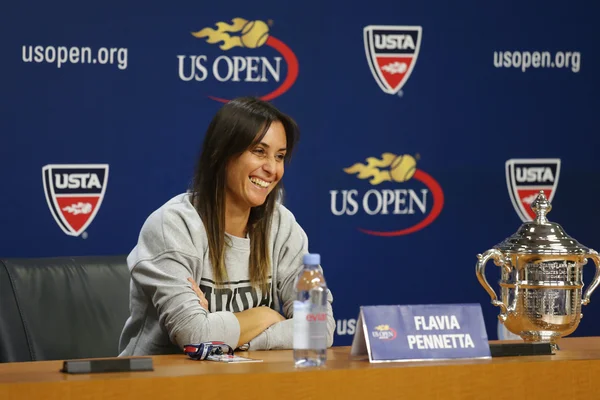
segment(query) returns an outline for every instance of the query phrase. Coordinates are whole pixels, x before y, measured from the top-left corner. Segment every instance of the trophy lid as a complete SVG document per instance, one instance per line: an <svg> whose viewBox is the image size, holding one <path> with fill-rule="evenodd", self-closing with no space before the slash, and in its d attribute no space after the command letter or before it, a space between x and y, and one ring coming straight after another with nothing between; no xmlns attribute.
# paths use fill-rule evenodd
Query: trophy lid
<svg viewBox="0 0 600 400"><path fill-rule="evenodd" d="M545 195L543 190L541 190L534 201L531 206L537 217L533 221L524 223L517 232L493 247L505 253L532 254L562 255L585 254L589 253L589 249L581 244L576 240L570 237L559 224L548 221L546 214L550 212L552 207Z"/></svg>

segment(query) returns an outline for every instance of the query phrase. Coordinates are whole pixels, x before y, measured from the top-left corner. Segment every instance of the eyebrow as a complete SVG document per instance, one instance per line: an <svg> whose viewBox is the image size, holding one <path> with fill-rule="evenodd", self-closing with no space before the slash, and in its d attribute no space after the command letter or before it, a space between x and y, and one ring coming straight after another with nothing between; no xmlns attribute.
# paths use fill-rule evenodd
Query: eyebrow
<svg viewBox="0 0 600 400"><path fill-rule="evenodd" d="M270 147L267 143L263 142L261 142L257 145L261 145L267 148L271 148ZM279 151L287 151L287 147L282 147L284 148L280 148Z"/></svg>

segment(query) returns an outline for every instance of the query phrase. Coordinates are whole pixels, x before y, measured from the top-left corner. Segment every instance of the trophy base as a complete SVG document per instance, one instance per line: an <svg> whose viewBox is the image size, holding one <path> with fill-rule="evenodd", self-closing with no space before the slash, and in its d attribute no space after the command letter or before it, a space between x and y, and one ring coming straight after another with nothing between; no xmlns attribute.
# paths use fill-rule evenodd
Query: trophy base
<svg viewBox="0 0 600 400"><path fill-rule="evenodd" d="M491 357L520 356L547 355L553 355L555 350L549 342L540 343L542 342L535 343L531 342L515 342L511 343L494 343L490 344Z"/></svg>
<svg viewBox="0 0 600 400"><path fill-rule="evenodd" d="M520 337L527 343L548 343L551 347L553 352L554 351L560 350L556 342L556 341L560 339L562 335L552 331L523 331L518 333Z"/></svg>

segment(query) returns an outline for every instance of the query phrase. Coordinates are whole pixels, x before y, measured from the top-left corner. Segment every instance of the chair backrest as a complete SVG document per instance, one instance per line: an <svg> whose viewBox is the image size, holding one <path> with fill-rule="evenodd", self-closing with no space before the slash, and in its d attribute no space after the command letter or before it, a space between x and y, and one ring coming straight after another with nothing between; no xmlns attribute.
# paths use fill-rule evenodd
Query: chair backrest
<svg viewBox="0 0 600 400"><path fill-rule="evenodd" d="M126 262L126 256L98 256L96 257L26 258L0 259L0 362L55 360L117 356L119 335L129 314L129 272Z"/></svg>

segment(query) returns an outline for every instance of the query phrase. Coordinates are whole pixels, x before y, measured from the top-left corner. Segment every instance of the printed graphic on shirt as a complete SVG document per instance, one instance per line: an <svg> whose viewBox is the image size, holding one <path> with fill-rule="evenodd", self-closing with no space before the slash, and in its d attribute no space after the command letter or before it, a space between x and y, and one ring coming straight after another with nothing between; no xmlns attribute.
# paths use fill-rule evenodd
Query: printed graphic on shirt
<svg viewBox="0 0 600 400"><path fill-rule="evenodd" d="M271 307L273 303L272 294L272 278L268 277L268 290L265 294L258 288L253 288L249 280L243 280L226 282L221 287L217 287L216 283L212 280L206 278L202 278L199 286L209 303L209 311L214 312L221 311L238 312L261 306Z"/></svg>

